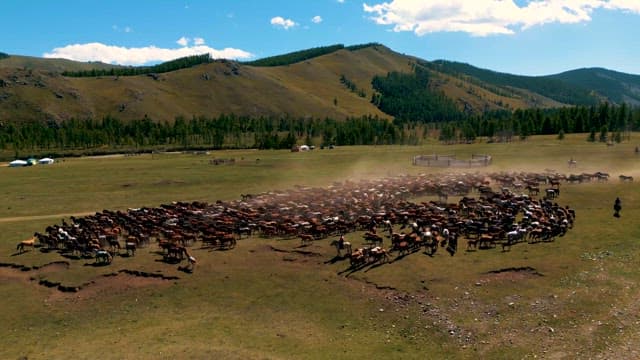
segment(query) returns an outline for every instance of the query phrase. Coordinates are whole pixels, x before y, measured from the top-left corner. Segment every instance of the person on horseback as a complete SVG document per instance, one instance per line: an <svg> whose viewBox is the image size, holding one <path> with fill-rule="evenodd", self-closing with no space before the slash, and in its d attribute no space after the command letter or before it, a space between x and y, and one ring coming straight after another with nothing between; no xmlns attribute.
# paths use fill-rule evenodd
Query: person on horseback
<svg viewBox="0 0 640 360"><path fill-rule="evenodd" d="M621 201L618 196L614 203L613 210L614 208L614 214L613 216L618 218L620 217L621 205Z"/></svg>
<svg viewBox="0 0 640 360"><path fill-rule="evenodd" d="M343 250L344 248L344 236L345 235L341 234L339 239L338 242L338 248L339 250Z"/></svg>

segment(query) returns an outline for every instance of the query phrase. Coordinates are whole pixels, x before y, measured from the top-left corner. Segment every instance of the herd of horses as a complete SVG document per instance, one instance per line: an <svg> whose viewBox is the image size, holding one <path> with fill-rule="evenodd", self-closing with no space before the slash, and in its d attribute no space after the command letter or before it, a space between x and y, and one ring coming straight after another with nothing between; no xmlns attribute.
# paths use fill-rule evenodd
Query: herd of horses
<svg viewBox="0 0 640 360"><path fill-rule="evenodd" d="M560 184L572 182L572 177L549 171L540 173L471 173L402 175L383 179L337 182L325 188L297 186L287 191L274 191L255 194L243 194L240 200L213 203L195 202L176 202L159 206L115 211L105 210L85 217L73 217L59 224L48 226L43 233L35 233L33 239L22 241L16 248L21 253L28 247L39 247L45 251L58 251L64 255L77 258L92 257L98 264L110 264L116 256L134 256L138 248L156 244L164 261L175 264L187 259L191 267L195 266L195 259L189 250L198 241L205 249L232 250L243 236L256 236L274 238L299 238L303 245L325 238L363 230L366 245L352 250L349 243L333 244L340 251L344 249L354 266L387 261L393 252L404 254L424 247L428 254L434 254L439 247L445 247L453 255L457 248L458 239L467 239L467 250L492 247L501 244L504 250L521 241L551 241L572 227L576 212L554 202L560 194ZM602 178L604 173L579 175L583 181ZM436 196L440 201L414 202L410 200L425 196ZM448 196L461 197L457 203L447 203ZM385 248L384 239L390 239Z"/></svg>

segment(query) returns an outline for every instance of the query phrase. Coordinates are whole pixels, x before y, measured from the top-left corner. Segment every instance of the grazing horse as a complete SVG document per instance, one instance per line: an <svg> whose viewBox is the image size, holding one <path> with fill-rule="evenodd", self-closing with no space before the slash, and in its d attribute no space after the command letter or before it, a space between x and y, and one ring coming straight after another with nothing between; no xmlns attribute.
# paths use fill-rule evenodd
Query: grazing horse
<svg viewBox="0 0 640 360"><path fill-rule="evenodd" d="M107 251L105 250L98 250L95 255L95 263L111 264L111 263L113 259L112 255Z"/></svg>
<svg viewBox="0 0 640 360"><path fill-rule="evenodd" d="M16 250L17 250L21 253L25 252L25 247L29 247L34 248L35 244L35 237L32 238L27 240L24 240L17 244Z"/></svg>
<svg viewBox="0 0 640 360"><path fill-rule="evenodd" d="M619 178L621 182L633 182L633 178L632 176L620 175Z"/></svg>

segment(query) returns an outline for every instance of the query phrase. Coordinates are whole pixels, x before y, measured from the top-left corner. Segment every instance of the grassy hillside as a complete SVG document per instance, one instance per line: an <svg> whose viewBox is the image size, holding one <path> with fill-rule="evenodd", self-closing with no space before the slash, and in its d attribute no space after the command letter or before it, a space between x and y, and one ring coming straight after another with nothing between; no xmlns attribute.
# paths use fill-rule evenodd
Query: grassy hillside
<svg viewBox="0 0 640 360"><path fill-rule="evenodd" d="M478 113L489 110L556 107L568 104L593 104L601 100L640 102L640 87L637 76L597 69L583 70L544 77L517 76L476 68L470 65L446 61L430 62L395 52L380 44L372 43L346 47L339 45L310 49L247 63L217 61L175 71L131 76L104 76L73 78L59 75L65 71L77 72L95 69L111 69L113 65L16 56L0 59L0 119L12 121L45 120L62 120L72 118L99 118L110 115L123 119L140 119L146 116L158 121L171 121L177 116L217 116L223 113L251 116L273 115L298 117L337 118L368 115L390 118L371 103L373 92L371 81L375 75L384 76L390 72L411 72L416 63L427 66L431 71L429 87L453 100L459 109L467 113ZM348 79L348 87L341 78Z"/></svg>
<svg viewBox="0 0 640 360"><path fill-rule="evenodd" d="M298 117L323 117L344 118L350 116L372 115L382 117L389 117L369 103L369 98L362 98L346 89L339 81L341 74L345 74L370 92L370 79L377 74L384 74L389 71L409 71L408 60L382 47L377 50L366 48L353 51L342 50L292 65L271 67L255 67L228 61L201 65L192 68L151 76L76 78L70 78L46 72L5 68L0 70L0 77L5 85L0 91L0 118L39 119L46 117L57 119L88 116L99 117L109 114L126 119L141 118L146 115L155 120L172 120L180 114L189 118L193 115L216 116L223 113L254 116L287 114Z"/></svg>
<svg viewBox="0 0 640 360"><path fill-rule="evenodd" d="M119 68L122 66L109 64L98 62L80 62L64 59L59 59L43 58L15 55L10 55L5 58L0 57L0 69L6 68L15 69L27 69L36 70L59 73L66 71L77 71L97 69L104 69Z"/></svg>

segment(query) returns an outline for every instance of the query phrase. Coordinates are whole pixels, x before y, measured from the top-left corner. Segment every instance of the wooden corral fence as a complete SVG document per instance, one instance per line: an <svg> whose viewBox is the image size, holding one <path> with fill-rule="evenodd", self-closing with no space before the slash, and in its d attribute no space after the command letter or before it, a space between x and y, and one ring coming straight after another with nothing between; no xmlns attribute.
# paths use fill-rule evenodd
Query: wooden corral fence
<svg viewBox="0 0 640 360"><path fill-rule="evenodd" d="M209 164L214 165L235 164L235 158L231 158L225 159L226 158L221 158L219 159L213 159L209 160Z"/></svg>
<svg viewBox="0 0 640 360"><path fill-rule="evenodd" d="M482 167L490 165L492 161L492 156L485 154L473 154L471 160L457 160L455 155L445 155L433 154L431 155L420 155L414 156L412 162L414 166L439 167Z"/></svg>

